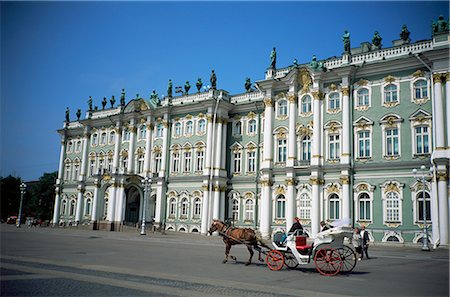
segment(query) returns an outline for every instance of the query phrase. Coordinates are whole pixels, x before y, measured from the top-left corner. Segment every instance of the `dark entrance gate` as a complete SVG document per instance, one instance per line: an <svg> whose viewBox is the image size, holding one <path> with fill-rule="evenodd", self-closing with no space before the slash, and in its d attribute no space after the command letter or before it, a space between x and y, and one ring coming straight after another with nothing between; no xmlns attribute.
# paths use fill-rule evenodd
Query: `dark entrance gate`
<svg viewBox="0 0 450 297"><path fill-rule="evenodd" d="M125 219L124 225L135 226L137 222L138 224L139 219L140 201L140 194L137 188L135 187L130 187L130 188L126 190L126 200Z"/></svg>

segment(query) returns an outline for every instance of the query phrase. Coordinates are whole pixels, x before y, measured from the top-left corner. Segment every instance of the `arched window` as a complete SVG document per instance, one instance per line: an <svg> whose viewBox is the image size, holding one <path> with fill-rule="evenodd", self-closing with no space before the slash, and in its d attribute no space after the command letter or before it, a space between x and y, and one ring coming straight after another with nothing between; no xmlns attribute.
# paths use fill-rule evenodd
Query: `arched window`
<svg viewBox="0 0 450 297"><path fill-rule="evenodd" d="M201 202L200 198L195 198L194 201L194 210L193 217L196 218L200 218L201 212Z"/></svg>
<svg viewBox="0 0 450 297"><path fill-rule="evenodd" d="M206 129L206 120L204 119L200 119L198 122L198 133L205 133Z"/></svg>
<svg viewBox="0 0 450 297"><path fill-rule="evenodd" d="M105 132L101 133L100 140L100 145L106 145L107 139L107 134L108 133Z"/></svg>
<svg viewBox="0 0 450 297"><path fill-rule="evenodd" d="M85 216L89 216L91 215L92 207L92 200L91 198L87 198L85 204Z"/></svg>
<svg viewBox="0 0 450 297"><path fill-rule="evenodd" d="M182 132L182 124L180 122L176 122L174 126L174 136L177 137L181 136Z"/></svg>
<svg viewBox="0 0 450 297"><path fill-rule="evenodd" d="M254 203L252 199L247 199L245 202L244 220L247 221L253 221L254 219Z"/></svg>
<svg viewBox="0 0 450 297"><path fill-rule="evenodd" d="M400 200L398 194L395 192L389 191L386 195L386 221L389 222L399 222L400 220Z"/></svg>
<svg viewBox="0 0 450 297"><path fill-rule="evenodd" d="M115 138L116 134L115 131L111 131L109 137L109 144L111 145L115 144Z"/></svg>
<svg viewBox="0 0 450 297"><path fill-rule="evenodd" d="M285 217L285 208L286 200L284 195L279 195L276 199L276 206L275 211L276 219L284 219Z"/></svg>
<svg viewBox="0 0 450 297"><path fill-rule="evenodd" d="M69 216L73 216L75 215L76 203L75 199L71 199L70 202L69 212Z"/></svg>
<svg viewBox="0 0 450 297"><path fill-rule="evenodd" d="M357 91L357 106L369 106L369 90L366 88L362 88Z"/></svg>
<svg viewBox="0 0 450 297"><path fill-rule="evenodd" d="M169 201L169 217L174 218L176 215L176 200L175 198L171 198Z"/></svg>
<svg viewBox="0 0 450 297"><path fill-rule="evenodd" d="M186 124L186 135L192 135L193 133L193 125L192 121L187 121Z"/></svg>
<svg viewBox="0 0 450 297"><path fill-rule="evenodd" d="M384 87L384 97L385 103L398 102L397 86L394 84L390 84Z"/></svg>
<svg viewBox="0 0 450 297"><path fill-rule="evenodd" d="M328 109L331 110L335 110L340 109L340 98L339 94L335 92L335 93L330 94L329 96Z"/></svg>
<svg viewBox="0 0 450 297"><path fill-rule="evenodd" d="M359 206L359 212L358 210L359 216L358 221L371 221L371 202L370 197L368 193L362 193L358 196Z"/></svg>
<svg viewBox="0 0 450 297"><path fill-rule="evenodd" d="M69 141L67 145L67 151L66 149L67 153L71 153L73 148L73 142L71 141Z"/></svg>
<svg viewBox="0 0 450 297"><path fill-rule="evenodd" d="M98 143L98 135L99 134L96 133L92 134L91 139L91 146L96 146Z"/></svg>
<svg viewBox="0 0 450 297"><path fill-rule="evenodd" d="M239 221L239 200L235 198L232 199L231 208L231 215L233 222L235 222Z"/></svg>
<svg viewBox="0 0 450 297"><path fill-rule="evenodd" d="M431 221L431 201L430 194L427 192L420 191L417 196L417 209L418 213L417 214L417 218L418 222L423 222L424 220L424 201L423 197L425 196L425 215L426 221Z"/></svg>
<svg viewBox="0 0 450 297"><path fill-rule="evenodd" d="M304 161L310 161L311 157L311 140L310 136L307 135L303 137L301 141L301 160Z"/></svg>
<svg viewBox="0 0 450 297"><path fill-rule="evenodd" d="M141 140L146 138L146 125L144 124L140 126L139 131L139 135L138 133L139 137L137 137Z"/></svg>
<svg viewBox="0 0 450 297"><path fill-rule="evenodd" d="M187 198L183 198L181 201L181 218L187 218L188 215L189 203Z"/></svg>
<svg viewBox="0 0 450 297"><path fill-rule="evenodd" d="M109 200L108 197L105 197L104 200L103 214L103 218L105 221L107 217L108 207Z"/></svg>
<svg viewBox="0 0 450 297"><path fill-rule="evenodd" d="M427 88L427 84L426 80L419 80L415 82L414 83L414 93L415 99L420 99L429 97L428 96Z"/></svg>
<svg viewBox="0 0 450 297"><path fill-rule="evenodd" d="M124 128L123 133L123 141L130 141L131 134L129 129L128 128Z"/></svg>
<svg viewBox="0 0 450 297"><path fill-rule="evenodd" d="M278 116L284 117L282 116L287 116L288 112L287 111L287 101L285 100L279 100L278 103Z"/></svg>
<svg viewBox="0 0 450 297"><path fill-rule="evenodd" d="M255 134L256 132L256 121L255 119L251 119L248 123L248 133L251 134Z"/></svg>
<svg viewBox="0 0 450 297"><path fill-rule="evenodd" d="M156 137L162 137L163 135L163 125L164 124L160 123L156 126Z"/></svg>
<svg viewBox="0 0 450 297"><path fill-rule="evenodd" d="M64 215L63 216L66 214L67 210L67 200L65 199L63 199L61 203L60 215Z"/></svg>
<svg viewBox="0 0 450 297"><path fill-rule="evenodd" d="M299 204L299 208L300 212L299 215L301 219L309 220L310 219L311 205L311 201L310 197L307 193L303 193L300 195Z"/></svg>
<svg viewBox="0 0 450 297"><path fill-rule="evenodd" d="M75 152L81 152L81 140L78 140L76 143Z"/></svg>
<svg viewBox="0 0 450 297"><path fill-rule="evenodd" d="M301 113L310 113L312 110L312 103L311 96L307 95L301 98Z"/></svg>
<svg viewBox="0 0 450 297"><path fill-rule="evenodd" d="M331 220L335 220L340 219L340 203L339 196L336 194L334 193L330 195L329 200L329 219Z"/></svg>
<svg viewBox="0 0 450 297"><path fill-rule="evenodd" d="M240 121L237 121L235 124L234 134L237 135L241 135L242 133L242 125Z"/></svg>

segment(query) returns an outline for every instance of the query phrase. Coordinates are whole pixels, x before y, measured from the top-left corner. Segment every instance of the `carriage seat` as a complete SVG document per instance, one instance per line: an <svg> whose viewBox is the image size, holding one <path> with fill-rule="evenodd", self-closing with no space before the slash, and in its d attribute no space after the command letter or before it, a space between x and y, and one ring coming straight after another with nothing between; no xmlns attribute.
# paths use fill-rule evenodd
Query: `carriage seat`
<svg viewBox="0 0 450 297"><path fill-rule="evenodd" d="M310 249L311 249L312 246L307 244L307 236L296 236L295 241L296 239L296 249L299 251L306 251Z"/></svg>

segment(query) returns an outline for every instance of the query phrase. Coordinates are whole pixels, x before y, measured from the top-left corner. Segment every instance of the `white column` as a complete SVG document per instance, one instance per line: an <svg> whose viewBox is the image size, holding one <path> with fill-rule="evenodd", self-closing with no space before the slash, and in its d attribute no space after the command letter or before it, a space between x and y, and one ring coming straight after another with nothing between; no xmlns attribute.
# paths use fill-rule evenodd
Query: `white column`
<svg viewBox="0 0 450 297"><path fill-rule="evenodd" d="M59 223L60 201L60 193L59 195L60 188L57 186L55 190L56 195L55 193L54 210L52 223L54 227L55 226Z"/></svg>
<svg viewBox="0 0 450 297"><path fill-rule="evenodd" d="M165 115L165 118L163 122L163 138L162 153L161 164L161 168L159 172L159 177L165 177L167 159L168 155L168 130L169 124L167 120L167 115Z"/></svg>
<svg viewBox="0 0 450 297"><path fill-rule="evenodd" d="M58 180L57 183L62 181L63 174L64 170L64 163L66 147L66 143L65 136L63 136L61 142L60 156L59 160L58 177L57 175Z"/></svg>
<svg viewBox="0 0 450 297"><path fill-rule="evenodd" d="M203 194L202 209L201 228L201 234L205 234L208 232L209 222L208 214L209 212L209 191L208 189L209 185L203 185Z"/></svg>
<svg viewBox="0 0 450 297"><path fill-rule="evenodd" d="M342 218L345 219L350 219L350 194L349 177L346 175L342 176L341 176L340 180L342 185Z"/></svg>
<svg viewBox="0 0 450 297"><path fill-rule="evenodd" d="M113 181L114 185L110 187L109 188L109 199L108 203L107 216L106 220L110 222L113 222L114 220L116 210L115 207L116 201L117 189L116 184L117 186L118 180L116 179Z"/></svg>
<svg viewBox="0 0 450 297"><path fill-rule="evenodd" d="M437 248L437 242L440 237L439 216L438 199L438 195L437 182L435 177L433 177L431 184L431 214L432 226L432 230L433 248Z"/></svg>
<svg viewBox="0 0 450 297"><path fill-rule="evenodd" d="M222 144L223 139L222 135L223 129L223 120L220 118L218 118L218 122L216 128L217 134L216 132L215 143L215 155L213 169L214 172L217 172L216 176L220 175L221 162L222 158L222 154L223 142Z"/></svg>
<svg viewBox="0 0 450 297"><path fill-rule="evenodd" d="M213 214L213 219L220 219L220 187L215 185L213 195L214 195L214 199Z"/></svg>
<svg viewBox="0 0 450 297"><path fill-rule="evenodd" d="M130 136L129 151L128 156L129 156L127 172L128 174L132 174L134 173L135 155L135 141L137 129L135 125L134 120L132 119L129 127L128 128L130 132Z"/></svg>
<svg viewBox="0 0 450 297"><path fill-rule="evenodd" d="M223 119L222 132L222 150L220 168L224 170L225 170L226 164L226 152L227 134L227 124L228 120L227 119Z"/></svg>
<svg viewBox="0 0 450 297"><path fill-rule="evenodd" d="M296 194L295 183L293 179L291 178L287 178L289 179L286 179L287 186L286 217L286 231L290 229L294 221L293 222L295 215L296 217Z"/></svg>
<svg viewBox="0 0 450 297"><path fill-rule="evenodd" d="M94 222L98 220L98 199L100 183L100 181L95 181L94 184L95 185L94 192L93 204L92 211L91 221Z"/></svg>
<svg viewBox="0 0 450 297"><path fill-rule="evenodd" d="M447 150L449 149L450 145L450 101L450 72L447 72L445 76L446 78L446 99L445 99L447 103L446 106L446 122L447 140Z"/></svg>
<svg viewBox="0 0 450 297"><path fill-rule="evenodd" d="M310 182L312 185L312 193L311 214L310 213L311 220L311 237L315 237L320 230L320 180L316 177L311 177Z"/></svg>
<svg viewBox="0 0 450 297"><path fill-rule="evenodd" d="M269 97L264 99L265 107L265 114L264 133L263 160L261 168L270 168L273 161L273 135L272 131L273 121L273 100Z"/></svg>
<svg viewBox="0 0 450 297"><path fill-rule="evenodd" d="M447 186L448 180L448 173L446 172L444 167L442 171L438 171L437 175L438 179L438 188L439 210L439 215L440 237L440 243L443 245L447 245L449 242L449 207L448 184Z"/></svg>
<svg viewBox="0 0 450 297"><path fill-rule="evenodd" d="M436 125L435 129L436 137L435 141L437 150L443 150L445 147L445 138L444 115L444 108L442 94L441 73L437 74L433 74L434 84L435 120L435 125Z"/></svg>
<svg viewBox="0 0 450 297"><path fill-rule="evenodd" d="M123 221L124 219L124 207L125 203L124 202L125 198L124 185L121 183L118 187L116 193L116 203L115 208L116 208L114 221L118 223Z"/></svg>
<svg viewBox="0 0 450 297"><path fill-rule="evenodd" d="M120 149L120 147L122 135L122 131L120 121L117 121L115 131L116 136L115 143L115 148L113 160L113 171L114 173L119 171Z"/></svg>
<svg viewBox="0 0 450 297"><path fill-rule="evenodd" d="M152 153L152 141L153 137L152 136L153 132L153 128L151 122L150 123L151 119L150 117L147 118L146 131L146 146L145 150L144 169L144 175L148 177L151 172L151 170L150 166L152 158L151 151Z"/></svg>
<svg viewBox="0 0 450 297"><path fill-rule="evenodd" d="M271 182L267 179L262 179L261 182L262 187L261 192L261 200L260 229L262 237L266 239L270 238L271 234L271 209L272 211L271 195L272 191L271 186Z"/></svg>
<svg viewBox="0 0 450 297"><path fill-rule="evenodd" d="M164 188L165 188L162 183L160 181L156 187L156 196L155 215L155 223L162 223L165 211L165 202L163 198L164 196Z"/></svg>
<svg viewBox="0 0 450 297"><path fill-rule="evenodd" d="M81 164L79 181L83 181L86 179L87 173L87 166L88 150L88 146L90 134L90 127L87 126L85 129L84 134L82 152L82 160Z"/></svg>
<svg viewBox="0 0 450 297"><path fill-rule="evenodd" d="M320 151L322 134L321 127L321 106L322 94L319 91L313 92L314 101L313 120L313 130L312 149L312 153L311 164L316 166L320 165L320 160L321 156Z"/></svg>
<svg viewBox="0 0 450 297"><path fill-rule="evenodd" d="M342 113L342 150L340 162L342 164L350 164L350 146L351 148L350 141L350 107L349 90L349 86L342 86L343 101L342 108L343 108Z"/></svg>
<svg viewBox="0 0 450 297"><path fill-rule="evenodd" d="M213 120L211 115L207 115L207 141L205 149L206 150L205 163L204 171L204 175L209 175L210 170L212 170L212 166L213 167L211 163L212 159L212 149L213 125L212 120Z"/></svg>
<svg viewBox="0 0 450 297"><path fill-rule="evenodd" d="M290 95L288 96L289 104L289 126L288 143L288 147L287 154L288 152L288 157L286 166L289 167L293 167L295 164L297 153L296 154L296 149L297 145L296 144L297 141L296 132L297 106L297 102L296 97L295 95ZM289 224L291 223L290 221Z"/></svg>
<svg viewBox="0 0 450 297"><path fill-rule="evenodd" d="M77 190L78 190L77 197L77 201L75 218L76 224L77 225L80 223L82 214L83 198L84 188L79 187Z"/></svg>

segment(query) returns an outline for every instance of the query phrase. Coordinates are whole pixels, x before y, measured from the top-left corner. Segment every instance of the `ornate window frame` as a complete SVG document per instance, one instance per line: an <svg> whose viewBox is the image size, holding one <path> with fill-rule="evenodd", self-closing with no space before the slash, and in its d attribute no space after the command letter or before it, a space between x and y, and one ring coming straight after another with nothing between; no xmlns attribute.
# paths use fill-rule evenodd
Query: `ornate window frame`
<svg viewBox="0 0 450 297"><path fill-rule="evenodd" d="M373 155L373 128L374 122L371 120L363 116L362 116L353 122L354 137L355 159L361 161L369 160L372 159ZM359 146L359 132L363 132L364 131L368 131L369 133L369 138L370 142L369 147L369 156L362 156L360 155Z"/></svg>
<svg viewBox="0 0 450 297"><path fill-rule="evenodd" d="M396 78L390 75L386 77L385 76L384 81L381 85L381 105L385 107L390 108L396 106L400 104L400 86L399 79ZM390 101L388 102L386 101L387 97L386 95L387 89L391 85L395 86L395 95L397 100L395 101Z"/></svg>
<svg viewBox="0 0 450 297"><path fill-rule="evenodd" d="M176 175L180 173L181 171L181 163L182 159L181 152L182 151L181 147L177 144L176 144L171 147L170 152L171 164L170 171L171 175Z"/></svg>
<svg viewBox="0 0 450 297"><path fill-rule="evenodd" d="M327 157L327 162L335 164L335 163L339 163L340 161L342 150L341 151L342 145L342 125L339 121L331 120L324 125L325 133L325 140L326 144L325 149L325 154ZM330 152L330 136L333 136L331 135L335 135L339 136L339 152L336 154L337 158L331 159Z"/></svg>
<svg viewBox="0 0 450 297"><path fill-rule="evenodd" d="M111 145L115 145L116 140L116 136L117 134L115 129L113 129L109 132L108 139L108 144Z"/></svg>
<svg viewBox="0 0 450 297"><path fill-rule="evenodd" d="M326 94L326 112L329 114L336 114L342 111L342 97L340 92L336 89ZM334 107L332 107L330 106L332 98L333 100L335 100Z"/></svg>
<svg viewBox="0 0 450 297"><path fill-rule="evenodd" d="M191 145L189 144L191 143L187 143L183 146L182 163L182 173L187 174L188 174L192 172L193 150Z"/></svg>
<svg viewBox="0 0 450 297"><path fill-rule="evenodd" d="M154 130L155 128L155 138L162 138L163 136L164 130L164 126L162 122L157 122L157 125L156 123Z"/></svg>
<svg viewBox="0 0 450 297"><path fill-rule="evenodd" d="M411 148L413 153L413 157L426 157L430 155L432 150L432 115L427 112L421 109L419 109L413 114L409 118L410 122L411 134L411 139L412 139L411 143L412 147ZM428 153L423 152L418 154L417 137L416 127L427 127L428 131Z"/></svg>
<svg viewBox="0 0 450 297"><path fill-rule="evenodd" d="M192 218L193 220L197 220L201 218L202 208L202 198L199 193L195 192L193 194L193 201L192 214ZM198 212L197 214L197 210L199 210Z"/></svg>
<svg viewBox="0 0 450 297"><path fill-rule="evenodd" d="M393 180L389 180L380 185L382 196L382 202L383 220L383 224L391 228L397 228L403 224L403 191L404 185L397 181ZM387 207L387 195L390 193L395 193L398 198L398 221L392 221L388 220Z"/></svg>
<svg viewBox="0 0 450 297"><path fill-rule="evenodd" d="M382 129L382 146L383 158L387 160L395 160L401 157L402 148L401 147L401 141L402 137L401 132L401 124L403 120L399 115L393 114L387 114L380 120L380 124ZM387 155L387 130L390 129L397 129L398 133L397 137L398 139L398 153L396 156L395 154L391 155Z"/></svg>
<svg viewBox="0 0 450 297"><path fill-rule="evenodd" d="M231 191L229 195L229 215L233 222L236 223L240 221L240 202L241 198L239 193L236 191ZM236 214L236 218L235 216Z"/></svg>
<svg viewBox="0 0 450 297"><path fill-rule="evenodd" d="M334 220L342 218L342 211L343 207L342 200L342 188L340 184L338 183L330 183L324 186L324 195L325 199L324 204L324 211L326 219L330 220ZM331 199L333 195L337 195L338 199L335 199L339 204L338 218L331 218L330 215L330 205Z"/></svg>
<svg viewBox="0 0 450 297"><path fill-rule="evenodd" d="M425 73L420 70L419 70L414 73L413 72L413 77L410 82L411 98L411 102L416 103L414 104L422 105L431 100L431 95L430 97L431 92L430 87L431 89L431 83L429 78ZM428 95L418 98L416 96L416 83L420 82L424 81L426 84L425 88L427 93L426 95Z"/></svg>
<svg viewBox="0 0 450 297"><path fill-rule="evenodd" d="M296 213L299 218L300 218L302 225L309 225L311 221L312 199L312 188L310 184L298 184L296 187L297 191L296 204L297 205L296 209ZM307 199L303 199L301 198L306 196L305 195L309 198ZM305 205L301 205L305 203L307 204ZM303 215L306 214L308 215Z"/></svg>
<svg viewBox="0 0 450 297"><path fill-rule="evenodd" d="M257 128L258 122L257 124L257 119L253 118L249 118L247 121L247 135L250 136L255 136L257 133Z"/></svg>
<svg viewBox="0 0 450 297"><path fill-rule="evenodd" d="M365 85L360 85L353 91L354 101L354 109L360 111L364 111L368 110L371 106L372 92L372 88ZM367 97L368 95L368 104L366 105L360 105L359 100L359 93L364 90L367 90L368 92Z"/></svg>
<svg viewBox="0 0 450 297"><path fill-rule="evenodd" d="M83 206L84 204L83 210L84 214L83 217L87 219L90 219L92 215L93 199L93 194L90 192L86 192L84 195L84 201Z"/></svg>
<svg viewBox="0 0 450 297"><path fill-rule="evenodd" d="M194 121L191 119L187 119L184 126L185 130L185 133L184 133L186 137L190 137L194 135Z"/></svg>
<svg viewBox="0 0 450 297"><path fill-rule="evenodd" d="M167 218L172 220L177 218L178 209L177 204L178 206L178 196L176 192L175 191L171 191L168 195L167 204Z"/></svg>
<svg viewBox="0 0 450 297"><path fill-rule="evenodd" d="M254 221L255 219L255 196L253 192L245 192L243 196L243 217L244 223L250 223Z"/></svg>
<svg viewBox="0 0 450 297"><path fill-rule="evenodd" d="M230 146L231 155L231 159L232 169L233 175L242 175L243 170L243 162L242 160L244 151L243 147L240 143L236 142Z"/></svg>
<svg viewBox="0 0 450 297"><path fill-rule="evenodd" d="M288 117L289 112L288 103L288 99L283 96L279 96L279 99L277 99L275 105L275 109L276 119L281 120L286 120Z"/></svg>
<svg viewBox="0 0 450 297"><path fill-rule="evenodd" d="M257 147L255 143L251 142L249 142L246 147L245 149L246 153L245 155L246 159L246 165L245 170L246 174L254 175L256 174L257 166L256 159L257 161ZM250 165L253 164L253 170L251 170ZM253 154L253 157L251 158L250 159L250 154ZM252 158L253 162L253 163L250 162Z"/></svg>
<svg viewBox="0 0 450 297"><path fill-rule="evenodd" d="M138 131L138 140L145 140L146 138L146 133L148 133L147 128L145 123L144 123L140 125Z"/></svg>
<svg viewBox="0 0 450 297"><path fill-rule="evenodd" d="M194 172L197 174L203 174L204 165L205 159L205 144L202 142L197 142L194 147L194 155L195 161Z"/></svg>
<svg viewBox="0 0 450 297"><path fill-rule="evenodd" d="M373 223L374 217L373 206L374 194L375 186L368 183L363 182L359 182L353 186L354 206L356 223L357 221L360 225L363 224L366 226ZM361 194L366 194L369 196L370 210L370 220L361 220L360 217L360 202Z"/></svg>
<svg viewBox="0 0 450 297"><path fill-rule="evenodd" d="M236 116L233 118L232 127L232 136L236 138L237 137L241 137L243 133L243 122L241 117L240 116Z"/></svg>
<svg viewBox="0 0 450 297"><path fill-rule="evenodd" d="M173 138L177 139L183 136L183 126L182 122L178 119L175 119L173 123L173 132L172 134Z"/></svg>
<svg viewBox="0 0 450 297"><path fill-rule="evenodd" d="M73 165L72 180L77 181L80 175L81 163L80 159L77 156L72 163Z"/></svg>
<svg viewBox="0 0 450 297"><path fill-rule="evenodd" d="M285 126L281 126L276 128L273 132L275 140L273 144L274 144L275 160L276 165L278 165L285 164L287 160L287 154L288 144L287 140L288 134L288 130ZM282 141L284 145L285 151L284 149L284 154L281 155L284 156L284 161L282 157L280 160L280 154L279 150L283 148L281 147L280 146L280 142L278 141Z"/></svg>
<svg viewBox="0 0 450 297"><path fill-rule="evenodd" d="M417 226L419 226L419 228L423 228L423 220L419 220L419 198L418 196L422 194L423 190L423 185L421 181L416 181L410 186L411 194L411 198L413 206L413 224ZM425 181L425 192L430 197L425 197L426 201L430 201L428 210L430 211L430 219L426 221L428 226L432 223L431 218L431 201L432 197L431 192L431 185L429 182Z"/></svg>
<svg viewBox="0 0 450 297"><path fill-rule="evenodd" d="M309 93L307 93L300 96L299 97L299 116L302 117L308 117L312 115L314 111L313 110L314 106L313 101L313 96ZM305 112L303 108L304 106L306 103L306 106L309 106ZM308 97L309 97L309 104L306 102L303 101Z"/></svg>

